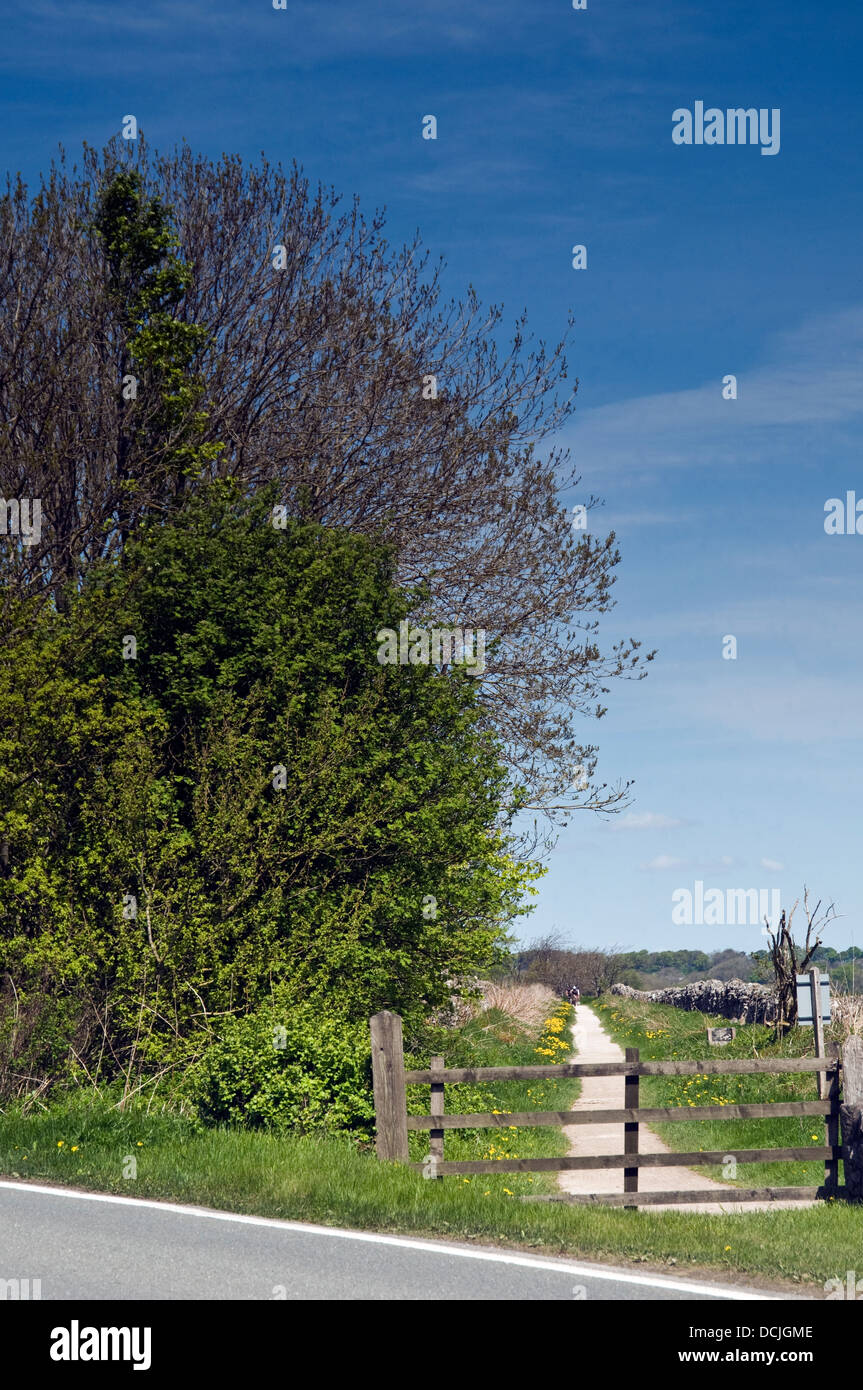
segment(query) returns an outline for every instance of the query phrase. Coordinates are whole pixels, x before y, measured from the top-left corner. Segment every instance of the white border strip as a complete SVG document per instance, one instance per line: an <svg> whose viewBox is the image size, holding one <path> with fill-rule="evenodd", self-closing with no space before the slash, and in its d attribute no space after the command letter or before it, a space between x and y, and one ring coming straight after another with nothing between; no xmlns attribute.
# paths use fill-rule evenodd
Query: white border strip
<svg viewBox="0 0 863 1390"><path fill-rule="evenodd" d="M20 1193L34 1193L69 1199L139 1207L186 1216L251 1225L318 1236L397 1246L436 1254L552 1271L559 1274L704 1295L722 1300L741 1301L774 1301L782 1296L647 1275L634 1274L607 1266L571 1263L564 1261L467 1247L432 1241L295 1222L137 1198L79 1191L65 1188L0 1180L0 1189L10 1189Z"/></svg>

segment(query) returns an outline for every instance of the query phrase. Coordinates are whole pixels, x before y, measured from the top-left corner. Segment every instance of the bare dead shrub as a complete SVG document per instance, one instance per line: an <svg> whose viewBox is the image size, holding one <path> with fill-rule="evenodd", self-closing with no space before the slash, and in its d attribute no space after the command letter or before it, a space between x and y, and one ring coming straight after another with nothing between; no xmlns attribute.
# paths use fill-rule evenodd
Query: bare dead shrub
<svg viewBox="0 0 863 1390"><path fill-rule="evenodd" d="M833 1040L841 1043L853 1035L863 1035L863 995L853 994L831 994L831 1022L828 1031Z"/></svg>
<svg viewBox="0 0 863 1390"><path fill-rule="evenodd" d="M560 1001L551 988L542 984L525 985L496 982L481 982L483 1010L497 1009L526 1026L533 1027L543 1023Z"/></svg>

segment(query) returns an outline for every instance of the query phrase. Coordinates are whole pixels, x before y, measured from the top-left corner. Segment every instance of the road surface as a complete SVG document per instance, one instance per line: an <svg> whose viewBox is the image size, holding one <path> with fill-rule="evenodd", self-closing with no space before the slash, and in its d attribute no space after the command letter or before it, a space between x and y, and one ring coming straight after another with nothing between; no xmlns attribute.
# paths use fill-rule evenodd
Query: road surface
<svg viewBox="0 0 863 1390"><path fill-rule="evenodd" d="M277 1299L422 1301L471 1300L763 1300L776 1296L764 1292L696 1282L511 1251L351 1231L9 1181L0 1181L0 1280L40 1280L42 1300L266 1300Z"/></svg>

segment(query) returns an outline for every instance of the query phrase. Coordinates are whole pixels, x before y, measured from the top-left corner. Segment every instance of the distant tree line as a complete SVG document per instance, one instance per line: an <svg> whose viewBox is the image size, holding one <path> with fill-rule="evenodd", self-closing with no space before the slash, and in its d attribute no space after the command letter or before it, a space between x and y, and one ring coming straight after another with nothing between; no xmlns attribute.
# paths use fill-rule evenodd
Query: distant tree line
<svg viewBox="0 0 863 1390"><path fill-rule="evenodd" d="M645 973L653 973L665 969L675 969L685 973L708 970L714 956L699 950L681 950L650 952L646 950L627 952L620 957L624 968Z"/></svg>
<svg viewBox="0 0 863 1390"><path fill-rule="evenodd" d="M741 952L730 947L710 953L699 950L630 951L622 952L615 948L602 949L566 946L558 934L549 934L535 941L526 949L513 953L499 969L525 983L542 983L562 994L574 983L586 994L597 994L619 982L635 988L654 989L698 979L742 980L746 982L773 982L775 975L770 951ZM859 948L851 947L841 950L818 945L811 957L812 962L836 968L859 958L863 953ZM834 976L837 986L845 986L851 979L840 968Z"/></svg>

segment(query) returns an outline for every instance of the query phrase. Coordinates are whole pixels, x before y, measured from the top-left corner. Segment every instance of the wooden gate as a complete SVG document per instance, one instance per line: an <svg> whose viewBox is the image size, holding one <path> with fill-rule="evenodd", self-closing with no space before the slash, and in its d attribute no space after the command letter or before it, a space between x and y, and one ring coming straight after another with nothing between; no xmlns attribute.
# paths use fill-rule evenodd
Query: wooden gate
<svg viewBox="0 0 863 1390"><path fill-rule="evenodd" d="M841 1107L845 1146L840 1140L840 1061L835 1043L818 1057L641 1061L638 1048L627 1048L625 1061L512 1067L446 1068L443 1057L432 1057L430 1069L405 1070L401 1017L385 1010L371 1019L372 1050L378 1158L409 1163L408 1131L429 1131L429 1160L410 1165L436 1178L484 1173L570 1171L580 1169L623 1169L624 1193L576 1194L530 1199L624 1206L710 1202L759 1202L788 1199L860 1197L863 1162L863 1039L850 1039L845 1049L845 1102ZM615 1110L458 1114L445 1111L445 1086L509 1080L538 1080L563 1077L624 1076L624 1109ZM585 1125L621 1123L624 1131L623 1153L614 1155L563 1156L527 1159L447 1161L444 1151L446 1129ZM717 1119L765 1119L789 1117L823 1118L826 1142L813 1146L700 1152L639 1153L639 1125ZM821 1100L658 1108L642 1107L638 1101L641 1076L779 1074L814 1073L825 1078ZM817 1186L653 1192L638 1192L638 1170L648 1167L700 1167L726 1164L730 1155L739 1163L823 1160L825 1182ZM429 1114L409 1116L406 1105L407 1084L430 1085ZM839 1187L839 1160L845 1163L846 1186Z"/></svg>

